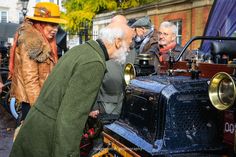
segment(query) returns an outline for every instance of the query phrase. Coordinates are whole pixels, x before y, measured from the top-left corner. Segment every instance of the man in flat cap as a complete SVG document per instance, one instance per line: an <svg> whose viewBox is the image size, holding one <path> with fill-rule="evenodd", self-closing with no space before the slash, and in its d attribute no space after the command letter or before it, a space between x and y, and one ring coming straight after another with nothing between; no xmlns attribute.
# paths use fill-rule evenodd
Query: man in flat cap
<svg viewBox="0 0 236 157"><path fill-rule="evenodd" d="M158 52L158 40L156 31L148 16L146 16L144 17L139 19L131 25L131 28L133 28L135 32L136 35L134 39L135 45L134 44L134 49L127 57L126 63L127 62L135 64L136 56L140 54L149 54L154 55L157 50Z"/></svg>
<svg viewBox="0 0 236 157"><path fill-rule="evenodd" d="M145 27L143 28L148 28L148 29L152 27L152 24L148 16L146 16L144 17L139 19L131 25L131 27L136 28Z"/></svg>

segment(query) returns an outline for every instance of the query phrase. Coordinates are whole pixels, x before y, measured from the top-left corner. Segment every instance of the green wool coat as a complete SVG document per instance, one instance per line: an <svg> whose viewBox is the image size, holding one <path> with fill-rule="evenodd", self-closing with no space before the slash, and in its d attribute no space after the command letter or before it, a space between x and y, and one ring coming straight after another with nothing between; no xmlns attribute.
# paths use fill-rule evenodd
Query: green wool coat
<svg viewBox="0 0 236 157"><path fill-rule="evenodd" d="M87 118L91 108L94 103L101 83L106 69L105 64L105 56L103 51L97 42L93 41L89 41L89 42L71 49L61 58L46 81L36 102L28 114L13 145L10 155L10 157L80 157L80 141Z"/></svg>

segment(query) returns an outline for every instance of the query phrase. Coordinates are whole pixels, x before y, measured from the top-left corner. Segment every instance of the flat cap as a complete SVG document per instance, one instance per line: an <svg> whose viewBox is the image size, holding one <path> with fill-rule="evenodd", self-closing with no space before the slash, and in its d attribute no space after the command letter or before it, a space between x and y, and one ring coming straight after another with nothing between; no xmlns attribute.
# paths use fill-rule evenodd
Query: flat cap
<svg viewBox="0 0 236 157"><path fill-rule="evenodd" d="M147 28L151 28L152 26L151 20L150 20L148 16L146 16L144 17L139 19L131 25L132 28L143 27Z"/></svg>

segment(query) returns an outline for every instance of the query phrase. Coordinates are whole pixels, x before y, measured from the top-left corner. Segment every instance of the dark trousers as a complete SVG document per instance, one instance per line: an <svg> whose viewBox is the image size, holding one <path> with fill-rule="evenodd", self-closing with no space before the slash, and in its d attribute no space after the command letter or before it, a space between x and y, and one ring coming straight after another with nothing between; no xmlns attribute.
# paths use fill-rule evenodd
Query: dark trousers
<svg viewBox="0 0 236 157"><path fill-rule="evenodd" d="M23 121L26 117L26 116L28 113L30 109L30 104L25 102L22 102L22 119Z"/></svg>
<svg viewBox="0 0 236 157"><path fill-rule="evenodd" d="M26 117L30 109L31 108L29 103L23 102L21 104L21 109L18 115L17 121L17 125L20 125L23 120L25 120Z"/></svg>

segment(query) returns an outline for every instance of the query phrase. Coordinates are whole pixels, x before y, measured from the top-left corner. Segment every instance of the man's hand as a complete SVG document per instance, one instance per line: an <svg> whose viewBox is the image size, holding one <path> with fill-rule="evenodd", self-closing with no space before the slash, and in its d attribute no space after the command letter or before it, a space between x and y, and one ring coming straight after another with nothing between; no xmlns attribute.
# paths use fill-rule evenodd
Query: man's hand
<svg viewBox="0 0 236 157"><path fill-rule="evenodd" d="M3 89L4 85L1 81L0 84L0 94L2 91L2 87Z"/></svg>
<svg viewBox="0 0 236 157"><path fill-rule="evenodd" d="M97 118L97 117L99 114L99 110L94 110L96 111L91 111L89 114L89 116L93 118Z"/></svg>

